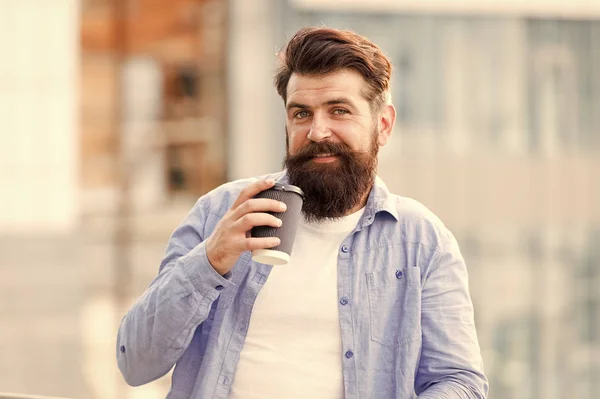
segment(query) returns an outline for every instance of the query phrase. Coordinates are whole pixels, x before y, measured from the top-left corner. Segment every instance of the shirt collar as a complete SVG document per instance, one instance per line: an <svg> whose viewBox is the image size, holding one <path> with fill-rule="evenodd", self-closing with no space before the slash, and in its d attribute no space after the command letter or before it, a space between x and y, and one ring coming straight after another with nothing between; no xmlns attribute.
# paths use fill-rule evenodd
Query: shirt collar
<svg viewBox="0 0 600 399"><path fill-rule="evenodd" d="M380 177L376 176L375 182L367 200L366 211L374 215L380 212L388 212L397 222L399 219L398 211L395 196L391 194L386 185Z"/></svg>

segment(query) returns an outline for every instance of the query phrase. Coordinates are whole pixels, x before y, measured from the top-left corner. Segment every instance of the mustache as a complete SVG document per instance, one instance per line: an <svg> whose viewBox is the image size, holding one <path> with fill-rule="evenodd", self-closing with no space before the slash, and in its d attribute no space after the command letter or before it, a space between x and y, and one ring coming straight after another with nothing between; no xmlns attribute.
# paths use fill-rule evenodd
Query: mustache
<svg viewBox="0 0 600 399"><path fill-rule="evenodd" d="M314 142L300 149L297 153L292 156L295 160L302 161L306 161L311 159L321 154L332 154L332 155L345 157L350 156L356 152L351 149L344 143L338 143L330 142L324 141L326 142Z"/></svg>

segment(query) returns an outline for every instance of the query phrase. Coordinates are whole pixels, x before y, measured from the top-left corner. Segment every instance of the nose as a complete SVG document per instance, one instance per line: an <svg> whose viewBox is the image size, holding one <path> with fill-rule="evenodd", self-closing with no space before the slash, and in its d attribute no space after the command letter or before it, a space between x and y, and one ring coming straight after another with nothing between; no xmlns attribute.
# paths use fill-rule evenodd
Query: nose
<svg viewBox="0 0 600 399"><path fill-rule="evenodd" d="M309 132L307 138L312 141L319 142L328 139L332 134L330 129L326 122L325 118L319 116L315 114L313 117Z"/></svg>

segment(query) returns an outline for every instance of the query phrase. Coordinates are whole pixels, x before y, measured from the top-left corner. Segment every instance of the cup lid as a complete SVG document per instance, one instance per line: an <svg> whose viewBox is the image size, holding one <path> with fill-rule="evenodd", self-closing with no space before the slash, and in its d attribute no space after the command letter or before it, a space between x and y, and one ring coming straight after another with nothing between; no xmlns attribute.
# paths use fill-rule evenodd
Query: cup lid
<svg viewBox="0 0 600 399"><path fill-rule="evenodd" d="M298 194L304 198L304 194L302 190L298 187L290 184L277 183L270 189L273 189L281 191L294 192Z"/></svg>

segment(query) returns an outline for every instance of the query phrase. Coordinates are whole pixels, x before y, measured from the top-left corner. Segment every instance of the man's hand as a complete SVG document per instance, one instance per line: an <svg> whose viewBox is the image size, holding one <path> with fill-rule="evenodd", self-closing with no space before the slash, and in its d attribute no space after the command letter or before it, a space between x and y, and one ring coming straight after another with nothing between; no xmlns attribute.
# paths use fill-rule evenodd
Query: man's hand
<svg viewBox="0 0 600 399"><path fill-rule="evenodd" d="M275 181L271 179L256 182L243 189L232 206L218 223L206 242L206 249L209 262L218 273L223 275L230 271L233 266L243 252L258 249L265 249L274 247L280 244L280 239L276 237L252 238L248 233L254 226L268 226L277 227L281 226L281 220L267 212L283 212L286 208L284 203L276 200L261 198L257 199L253 197L262 191L274 187Z"/></svg>

